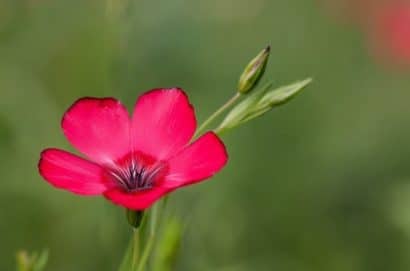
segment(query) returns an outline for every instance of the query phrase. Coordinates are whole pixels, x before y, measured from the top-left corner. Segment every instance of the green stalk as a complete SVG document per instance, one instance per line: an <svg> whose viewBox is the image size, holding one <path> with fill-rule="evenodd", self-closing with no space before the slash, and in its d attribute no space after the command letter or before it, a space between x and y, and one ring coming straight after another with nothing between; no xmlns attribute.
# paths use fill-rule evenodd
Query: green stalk
<svg viewBox="0 0 410 271"><path fill-rule="evenodd" d="M137 264L139 253L140 234L139 230L134 228L133 231L133 246L132 251L133 249L132 258L131 270L134 270Z"/></svg>
<svg viewBox="0 0 410 271"><path fill-rule="evenodd" d="M154 205L152 209L150 225L150 229L146 245L143 251L137 268L136 271L144 271L145 269L150 255L154 244L156 230L158 219L158 206Z"/></svg>
<svg viewBox="0 0 410 271"><path fill-rule="evenodd" d="M197 130L194 136L194 138L198 136L203 132L204 132L207 127L221 114L224 112L230 107L240 98L241 94L239 92L235 92L237 93L232 97L224 104L209 117L203 122Z"/></svg>

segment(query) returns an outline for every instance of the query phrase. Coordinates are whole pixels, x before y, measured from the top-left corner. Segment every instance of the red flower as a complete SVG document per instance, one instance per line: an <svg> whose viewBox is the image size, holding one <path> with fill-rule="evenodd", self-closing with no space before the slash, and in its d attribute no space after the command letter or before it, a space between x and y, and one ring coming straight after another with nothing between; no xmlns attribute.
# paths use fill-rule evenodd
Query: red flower
<svg viewBox="0 0 410 271"><path fill-rule="evenodd" d="M196 122L194 110L182 89L158 89L152 90L139 97L136 103L134 112L131 119L126 109L120 102L112 98L83 98L74 103L65 113L61 124L65 135L72 145L86 156L88 160L59 149L47 149L42 152L39 164L39 170L44 179L54 186L81 195L103 195L112 202L134 210L141 210L149 207L162 196L180 187L192 184L210 177L221 169L227 163L227 155L223 142L212 132L207 132L194 142L188 145L196 129Z"/></svg>

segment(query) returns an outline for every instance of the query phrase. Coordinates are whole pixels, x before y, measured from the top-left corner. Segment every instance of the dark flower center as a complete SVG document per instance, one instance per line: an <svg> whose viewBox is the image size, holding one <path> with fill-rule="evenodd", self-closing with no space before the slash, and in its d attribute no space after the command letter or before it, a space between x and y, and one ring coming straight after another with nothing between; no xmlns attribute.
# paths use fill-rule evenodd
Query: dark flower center
<svg viewBox="0 0 410 271"><path fill-rule="evenodd" d="M136 159L136 157L132 157L129 159L125 159L119 162L116 167L107 169L108 173L120 188L127 192L134 192L147 190L153 188L155 184L159 181L164 174L167 167L165 163L161 162L153 162L151 161L147 162L146 159Z"/></svg>

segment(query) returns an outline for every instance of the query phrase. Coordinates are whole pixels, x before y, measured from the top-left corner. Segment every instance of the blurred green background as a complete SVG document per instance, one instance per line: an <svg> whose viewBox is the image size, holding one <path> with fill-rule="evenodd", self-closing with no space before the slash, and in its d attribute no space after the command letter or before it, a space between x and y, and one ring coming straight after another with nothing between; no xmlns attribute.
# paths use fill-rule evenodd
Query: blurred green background
<svg viewBox="0 0 410 271"><path fill-rule="evenodd" d="M393 71L377 64L368 53L359 32L353 27L334 20L315 0L209 0L205 1L171 0L136 1L129 0L0 0L0 270L14 270L14 254L19 249L50 249L49 270L116 270L131 233L121 209L100 198L79 197L53 188L38 176L37 163L41 149L52 146L73 150L63 136L59 125L62 114L80 96L116 96L130 108L139 94L151 88L179 86L186 90L201 121L232 95L243 66L268 43L273 47L266 77L272 78L278 86L311 76L316 80L307 90L290 103L224 136L230 156L229 165L211 181L183 189L173 194L170 204L172 210L183 218L186 230L177 270L240 271L244 270L317 271L377 271L410 269L410 189L409 162L410 158L409 93L410 81L407 71Z"/></svg>

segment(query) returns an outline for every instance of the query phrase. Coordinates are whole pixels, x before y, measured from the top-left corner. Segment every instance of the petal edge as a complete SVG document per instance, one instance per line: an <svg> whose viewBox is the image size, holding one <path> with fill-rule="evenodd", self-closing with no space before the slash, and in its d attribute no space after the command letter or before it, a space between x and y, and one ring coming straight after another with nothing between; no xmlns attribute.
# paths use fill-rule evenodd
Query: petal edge
<svg viewBox="0 0 410 271"><path fill-rule="evenodd" d="M155 187L153 189L141 192L134 193L132 194L128 194L124 192L119 189L112 189L105 192L104 195L106 198L115 204L119 205L132 210L143 210L148 208L163 196L173 190L161 187Z"/></svg>
<svg viewBox="0 0 410 271"><path fill-rule="evenodd" d="M190 103L188 98L183 89L175 88L169 89L154 89L145 93L138 98L136 102L132 119L132 140L134 150L143 152L160 160L165 160L179 151L187 144L194 134L196 127L196 121L194 109Z"/></svg>
<svg viewBox="0 0 410 271"><path fill-rule="evenodd" d="M107 190L108 184L103 177L103 169L98 165L63 150L49 148L43 151L38 164L39 173L47 182L57 188L67 190L73 193L83 195L97 195L101 194Z"/></svg>
<svg viewBox="0 0 410 271"><path fill-rule="evenodd" d="M228 156L225 145L215 133L211 132L207 132L168 161L169 167L169 174L165 177L164 186L172 188L188 185L204 180L212 176L223 168L226 164L228 160Z"/></svg>
<svg viewBox="0 0 410 271"><path fill-rule="evenodd" d="M109 164L125 155L130 149L130 120L129 115L125 107L117 100L113 98L97 98L85 97L76 101L65 113L61 122L62 129L69 142L81 152L94 161L103 164Z"/></svg>

